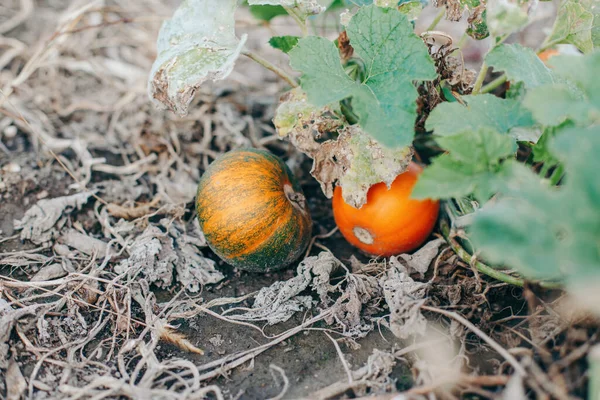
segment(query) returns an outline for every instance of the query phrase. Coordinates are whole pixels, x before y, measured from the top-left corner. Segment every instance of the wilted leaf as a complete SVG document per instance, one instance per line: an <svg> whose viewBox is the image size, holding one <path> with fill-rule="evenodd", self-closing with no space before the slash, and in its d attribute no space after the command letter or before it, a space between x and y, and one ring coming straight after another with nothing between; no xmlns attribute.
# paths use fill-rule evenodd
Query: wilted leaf
<svg viewBox="0 0 600 400"><path fill-rule="evenodd" d="M598 26L600 22L596 20L592 7L596 7L596 15L598 17L597 2L593 0L563 0L558 10L558 14L551 32L541 47L550 47L560 43L569 43L574 45L580 50L585 53L591 52L594 48L594 44L592 36L592 31L594 28L594 35L598 35Z"/></svg>
<svg viewBox="0 0 600 400"><path fill-rule="evenodd" d="M413 335L421 335L425 334L427 321L420 311L420 307L426 302L425 296L427 292L428 284L414 281L409 275L405 268L397 261L391 259L391 267L387 274L381 279L379 284L383 289L383 293L390 312L389 323L389 327L393 334L399 338L406 339Z"/></svg>
<svg viewBox="0 0 600 400"><path fill-rule="evenodd" d="M438 255L440 246L446 243L444 239L436 239L428 242L419 249L419 250L412 254L401 254L396 257L391 257L391 259L395 258L405 264L409 272L413 270L419 273L423 278L434 258Z"/></svg>
<svg viewBox="0 0 600 400"><path fill-rule="evenodd" d="M329 279L332 272L339 266L340 262L329 252L322 252L317 256L306 257L298 266L296 276L286 281L277 281L268 287L262 288L256 296L252 308L242 313L229 315L232 319L244 321L265 321L270 325L286 321L297 312L312 308L312 297L298 295L310 286L316 291L326 295L332 288L329 284Z"/></svg>
<svg viewBox="0 0 600 400"><path fill-rule="evenodd" d="M540 279L564 279L570 282L600 278L600 207L600 180L597 175L600 170L600 127L585 129L568 129L561 132L551 143L552 150L563 162L567 172L565 183L558 188L549 187L525 167L514 168L512 178L501 191L503 195L497 202L485 207L476 215L470 237L485 258L493 263L502 263L517 270L529 278Z"/></svg>
<svg viewBox="0 0 600 400"><path fill-rule="evenodd" d="M344 121L334 117L329 106L318 108L310 103L300 88L296 88L284 95L274 117L274 123L280 135L287 136L296 147L313 159L312 175L320 182L322 190L327 197L331 198L336 180L343 190L343 196L346 202L358 208L365 203L368 189L375 183L384 182L389 186L398 175L404 171L412 156L412 149L408 147L400 148L390 148L384 147L357 126L343 127ZM322 141L318 140L330 133L336 133L338 138Z"/></svg>
<svg viewBox="0 0 600 400"><path fill-rule="evenodd" d="M56 235L57 231L55 226L62 216L82 207L88 200L93 192L83 192L78 194L50 199L44 199L39 201L26 212L23 218L19 221L15 221L15 229L22 229L20 237L22 241L27 239L38 244L46 242Z"/></svg>
<svg viewBox="0 0 600 400"><path fill-rule="evenodd" d="M496 47L486 55L486 63L490 66L494 67L494 71L504 71L508 79L512 82L523 82L526 88L530 89L545 84L550 84L556 82L553 74L539 58L532 49L527 48L517 44L509 45L503 44Z"/></svg>
<svg viewBox="0 0 600 400"><path fill-rule="evenodd" d="M495 192L502 181L500 173L503 167L501 161L514 155L516 148L516 143L510 136L501 134L489 129L484 128L456 135L443 137L437 139L440 145L448 152L434 159L431 165L425 169L414 188L411 196L419 199L430 198L446 198L466 196L472 194L481 202L488 200Z"/></svg>
<svg viewBox="0 0 600 400"><path fill-rule="evenodd" d="M246 34L239 40L235 35L234 24L235 26L234 13L237 6L237 0L221 0L217 2L210 0L184 0L174 14L172 19L164 22L159 33L157 44L157 58L152 67L148 84L149 97L157 104L170 109L181 115L185 115L197 89L204 81L224 79L230 74L246 40Z"/></svg>
<svg viewBox="0 0 600 400"><path fill-rule="evenodd" d="M465 106L458 102L451 103L447 102L438 105L431 113L426 122L426 128L433 131L437 136L447 136L471 130L474 131L484 127L490 128L499 133L509 133L514 127L531 128L535 124L531 114L516 100L502 99L490 94L462 96L462 100L468 105Z"/></svg>
<svg viewBox="0 0 600 400"><path fill-rule="evenodd" d="M413 155L412 147L392 148L383 147L379 143L356 127L351 127L341 132L336 142L335 158L341 168L340 174L338 178L344 201L356 208L360 208L367 201L367 193L371 186L382 181L389 187L398 175L405 171ZM315 166L320 165L316 161Z"/></svg>
<svg viewBox="0 0 600 400"><path fill-rule="evenodd" d="M480 4L474 8L469 16L467 21L469 25L466 32L469 36L477 40L483 40L489 36L489 30L487 24L487 10L485 4Z"/></svg>
<svg viewBox="0 0 600 400"><path fill-rule="evenodd" d="M416 80L430 80L435 78L436 74L434 65L422 40L413 33L412 26L407 17L395 9L384 9L374 6L368 6L360 9L352 18L347 28L347 33L356 55L363 59L366 65L366 75L363 83L357 83L347 75L342 67L338 50L332 42L324 38L310 37L301 39L296 47L290 51L291 64L293 68L303 72L301 84L308 96L309 101L319 107L351 97L354 111L360 118L359 123L363 129L385 146L404 146L410 144L414 135L414 125L416 117L416 104L417 92L412 82Z"/></svg>
<svg viewBox="0 0 600 400"><path fill-rule="evenodd" d="M169 232L165 232L153 225L149 225L141 234L136 233L135 238L129 249L129 257L115 266L115 271L119 273L127 273L131 276L142 274L149 282L161 287L166 288L172 285L175 277L190 292L198 292L203 285L217 283L224 278L223 274L217 270L215 262L202 256L198 248L206 245L204 238L193 235L191 231L187 233L180 222L165 222Z"/></svg>

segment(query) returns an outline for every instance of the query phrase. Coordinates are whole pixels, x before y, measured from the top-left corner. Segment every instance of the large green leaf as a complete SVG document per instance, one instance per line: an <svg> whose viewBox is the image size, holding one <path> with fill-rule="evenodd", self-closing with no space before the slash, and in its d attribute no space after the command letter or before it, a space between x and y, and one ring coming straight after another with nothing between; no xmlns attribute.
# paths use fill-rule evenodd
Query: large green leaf
<svg viewBox="0 0 600 400"><path fill-rule="evenodd" d="M152 67L148 84L149 97L157 104L169 108L181 115L186 115L188 106L198 87L207 80L216 80L223 79L229 75L246 39L246 34L240 40L236 39L234 28L235 23L234 14L238 0L222 0L217 3L211 0L184 0L174 14L172 19L164 22L160 30L157 42L158 55Z"/></svg>
<svg viewBox="0 0 600 400"><path fill-rule="evenodd" d="M433 110L426 121L426 128L433 131L437 136L448 136L467 131L474 131L486 126L500 133L508 133L515 128L531 128L535 124L530 112L524 109L518 101L509 99L502 99L490 94L462 96L462 100L466 103L466 106L458 102L448 103L442 103Z"/></svg>
<svg viewBox="0 0 600 400"><path fill-rule="evenodd" d="M482 203L486 201L493 195L502 181L500 177L503 169L501 161L514 155L516 148L516 142L509 136L500 134L490 129L483 128L478 130L465 132L457 135L441 137L437 139L442 148L449 152L434 159L431 165L424 170L415 187L412 196L416 198L446 198L466 196L472 194Z"/></svg>
<svg viewBox="0 0 600 400"><path fill-rule="evenodd" d="M496 47L486 55L486 63L497 71L504 71L508 79L513 82L522 82L527 89L546 84L555 82L553 74L538 57L532 49L524 47L518 44L509 45L503 44Z"/></svg>
<svg viewBox="0 0 600 400"><path fill-rule="evenodd" d="M565 83L557 84L548 84L536 87L526 94L523 104L531 110L536 120L545 125L557 125L568 119L572 120L581 125L585 126L595 123L600 123L600 79L600 51L583 56L555 56L549 61L554 67L554 73L563 79Z"/></svg>
<svg viewBox="0 0 600 400"><path fill-rule="evenodd" d="M558 278L573 282L587 279L592 275L600 279L600 178L600 127L584 129L568 129L561 132L551 143L552 150L564 163L567 173L564 184L560 187L550 187L524 166L515 166L511 178L501 190L502 195L499 200L485 207L476 215L470 237L485 258L493 263L501 263L518 270L528 277L538 279Z"/></svg>
<svg viewBox="0 0 600 400"><path fill-rule="evenodd" d="M418 94L412 81L434 79L436 75L435 67L422 40L413 33L412 26L407 17L395 9L384 9L372 5L361 8L348 24L347 32L356 55L362 58L365 64L365 78L362 83L358 83L348 77L342 67L337 49L333 43L323 38L310 37L301 39L296 47L290 51L291 64L293 68L303 73L301 83L311 103L320 106L351 97L354 111L359 117L359 123L364 130L386 146L402 146L410 144L414 135L414 125L416 117L416 101Z"/></svg>

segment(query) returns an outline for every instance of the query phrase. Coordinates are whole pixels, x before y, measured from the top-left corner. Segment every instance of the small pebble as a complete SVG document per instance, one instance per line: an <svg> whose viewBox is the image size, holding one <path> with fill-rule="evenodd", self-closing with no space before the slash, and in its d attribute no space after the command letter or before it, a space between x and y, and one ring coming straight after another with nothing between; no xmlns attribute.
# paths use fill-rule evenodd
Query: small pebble
<svg viewBox="0 0 600 400"><path fill-rule="evenodd" d="M12 139L16 136L18 131L16 126L12 125L9 125L4 129L3 134L6 139Z"/></svg>
<svg viewBox="0 0 600 400"><path fill-rule="evenodd" d="M2 169L4 172L13 173L17 173L21 171L21 167L17 164L13 163L8 163L2 167Z"/></svg>

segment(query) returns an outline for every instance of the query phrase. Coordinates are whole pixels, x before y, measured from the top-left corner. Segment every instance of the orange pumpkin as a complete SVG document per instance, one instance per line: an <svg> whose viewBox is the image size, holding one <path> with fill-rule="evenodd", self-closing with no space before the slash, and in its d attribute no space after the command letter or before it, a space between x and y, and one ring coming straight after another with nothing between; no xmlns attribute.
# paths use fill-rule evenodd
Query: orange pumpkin
<svg viewBox="0 0 600 400"><path fill-rule="evenodd" d="M539 53L538 52L538 57L545 63L552 57L560 54L558 50L554 49L547 49L543 51Z"/></svg>
<svg viewBox="0 0 600 400"><path fill-rule="evenodd" d="M266 272L284 267L299 257L306 248L310 240L312 224L305 198L299 185L286 165L281 159L266 151L253 149L244 149L229 152L215 160L203 174L198 187L196 206L200 224L210 248L224 261L241 269L257 272Z"/></svg>
<svg viewBox="0 0 600 400"><path fill-rule="evenodd" d="M419 200L411 199L410 195L419 175L422 170L417 164L410 163L407 170L396 178L389 189L384 183L379 183L371 187L367 195L367 202L359 209L354 208L343 200L341 187L335 187L333 201L333 212L336 223L344 237L353 245L371 255L382 256L386 257L411 251L418 247L425 241L432 231L437 220L439 209L439 202L431 200Z"/></svg>

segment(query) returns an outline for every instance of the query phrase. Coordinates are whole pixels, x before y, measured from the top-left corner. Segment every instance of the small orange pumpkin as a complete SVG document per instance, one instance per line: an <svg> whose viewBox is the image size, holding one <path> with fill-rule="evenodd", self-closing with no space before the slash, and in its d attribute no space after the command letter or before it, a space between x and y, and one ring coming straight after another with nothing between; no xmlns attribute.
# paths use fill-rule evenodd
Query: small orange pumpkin
<svg viewBox="0 0 600 400"><path fill-rule="evenodd" d="M359 209L354 208L343 200L341 187L335 187L333 201L333 212L336 223L346 240L368 254L386 257L414 250L424 242L433 230L439 213L439 202L431 200L419 200L411 199L410 195L422 168L411 162L406 171L396 178L389 189L385 183L379 183L371 187L367 195L367 202Z"/></svg>
<svg viewBox="0 0 600 400"><path fill-rule="evenodd" d="M224 261L241 269L256 272L265 272L281 268L289 264L302 254L310 241L312 224L305 198L300 187L290 170L280 158L266 151L253 149L243 149L229 152L215 160L204 173L199 183L196 202L197 213L200 224L210 248Z"/></svg>
<svg viewBox="0 0 600 400"><path fill-rule="evenodd" d="M560 54L558 50L554 49L547 49L543 51L539 53L538 52L538 56L546 65L548 61L551 57L552 57Z"/></svg>

